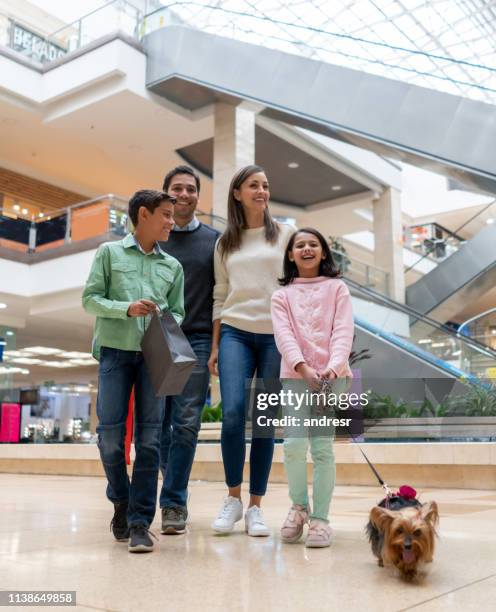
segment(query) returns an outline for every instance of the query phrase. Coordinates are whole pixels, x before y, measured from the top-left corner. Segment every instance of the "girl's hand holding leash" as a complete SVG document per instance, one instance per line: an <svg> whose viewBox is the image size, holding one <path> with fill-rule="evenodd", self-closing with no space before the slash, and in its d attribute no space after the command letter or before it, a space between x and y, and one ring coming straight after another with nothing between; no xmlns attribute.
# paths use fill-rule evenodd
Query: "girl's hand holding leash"
<svg viewBox="0 0 496 612"><path fill-rule="evenodd" d="M330 380L336 379L337 377L336 373L330 368L329 368L323 372L320 376L321 379L325 379Z"/></svg>
<svg viewBox="0 0 496 612"><path fill-rule="evenodd" d="M321 383L319 375L317 371L306 364L306 363L302 362L297 365L295 369L302 377L308 385L310 389L317 392L320 391Z"/></svg>

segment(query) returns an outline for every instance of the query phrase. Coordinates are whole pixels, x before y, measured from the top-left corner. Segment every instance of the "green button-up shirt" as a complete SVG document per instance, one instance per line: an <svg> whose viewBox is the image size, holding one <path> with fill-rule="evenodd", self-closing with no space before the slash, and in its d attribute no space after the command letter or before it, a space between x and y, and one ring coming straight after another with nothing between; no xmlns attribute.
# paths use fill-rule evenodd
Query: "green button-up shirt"
<svg viewBox="0 0 496 612"><path fill-rule="evenodd" d="M163 310L169 310L180 325L184 317L184 276L182 266L175 258L161 250L158 246L150 253L145 255L138 246L133 235L129 233L125 238L119 241L101 244L97 252L82 297L83 307L87 312L96 316L96 320L93 344L93 356L99 360L100 347L105 346L125 350L141 351L140 343L151 317L128 317L127 312L130 304L140 299L146 299L154 302Z"/></svg>

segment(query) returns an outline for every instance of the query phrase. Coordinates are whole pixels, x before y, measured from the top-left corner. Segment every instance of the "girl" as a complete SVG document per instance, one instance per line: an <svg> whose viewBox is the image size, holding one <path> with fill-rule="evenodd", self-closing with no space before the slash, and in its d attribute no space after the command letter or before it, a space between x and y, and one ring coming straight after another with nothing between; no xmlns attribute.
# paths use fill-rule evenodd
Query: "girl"
<svg viewBox="0 0 496 612"><path fill-rule="evenodd" d="M316 229L304 228L291 235L284 258L284 275L279 284L284 286L272 295L272 317L276 343L282 356L281 379L301 379L292 385L283 381L283 385L305 392L308 388L314 391L320 389L323 379L332 379L352 376L348 361L353 339L353 319L350 294L344 282L338 278L339 272L335 265L329 248L323 236ZM289 485L289 496L293 504L281 529L281 538L287 542L295 542L302 536L304 523L310 522L306 547L325 547L330 545L331 533L328 518L329 508L335 480L335 469L332 436L310 436L310 446L313 462L313 510L311 514L308 502L306 457L309 440L307 431L302 438L301 429L291 437L285 436L284 447L284 462Z"/></svg>
<svg viewBox="0 0 496 612"><path fill-rule="evenodd" d="M277 223L270 215L268 205L270 195L268 181L263 168L253 165L239 170L232 180L229 191L227 229L219 241L214 254L215 285L214 292L212 353L209 362L210 372L215 375L219 374L223 416L221 436L221 446L228 493L212 526L215 531L223 533L230 532L243 515L241 487L245 457L245 406L246 382L251 380L256 371L259 378L279 378L280 356L274 341L270 311L270 300L280 274L286 245L293 230L292 226ZM265 522L260 508L262 497L265 493L272 461L274 441L268 438L255 438L251 440L250 463L250 502L245 517L245 529L249 536L269 536L270 532Z"/></svg>

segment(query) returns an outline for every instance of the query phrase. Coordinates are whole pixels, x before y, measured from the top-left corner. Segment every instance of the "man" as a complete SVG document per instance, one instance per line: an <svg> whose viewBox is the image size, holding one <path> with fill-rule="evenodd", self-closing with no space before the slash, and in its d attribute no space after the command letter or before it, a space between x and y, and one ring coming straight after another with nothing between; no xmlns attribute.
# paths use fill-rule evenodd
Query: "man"
<svg viewBox="0 0 496 612"><path fill-rule="evenodd" d="M185 305L186 315L182 327L198 359L198 363L181 395L167 398L165 417L163 423L161 445L161 470L164 478L160 498L160 506L162 510L162 533L170 535L184 533L188 514L187 505L187 488L195 453L198 435L201 424L201 416L208 390L209 380L208 360L211 353L213 288L214 284L213 256L215 245L220 233L197 219L195 212L199 202L200 178L194 170L187 166L178 166L169 172L164 179L163 190L176 200L174 211L174 227L167 242L160 246L168 253L177 259L183 266L185 278Z"/></svg>
<svg viewBox="0 0 496 612"><path fill-rule="evenodd" d="M96 254L82 297L83 306L88 313L96 315L93 354L99 361L97 409L98 423L98 446L107 479L107 497L114 505L114 514L111 525L115 540L127 542L129 552L151 552L154 547L149 530L155 514L162 424L164 417L164 400L155 396L140 347L146 325L157 308L169 310L180 325L184 317L183 294L183 272L179 262L161 249L157 242L167 240L173 227L173 199L165 193L151 190L141 190L134 194L129 203L129 216L136 231L119 241L102 244ZM127 474L124 445L129 398L133 384L135 388L135 458L131 483Z"/></svg>

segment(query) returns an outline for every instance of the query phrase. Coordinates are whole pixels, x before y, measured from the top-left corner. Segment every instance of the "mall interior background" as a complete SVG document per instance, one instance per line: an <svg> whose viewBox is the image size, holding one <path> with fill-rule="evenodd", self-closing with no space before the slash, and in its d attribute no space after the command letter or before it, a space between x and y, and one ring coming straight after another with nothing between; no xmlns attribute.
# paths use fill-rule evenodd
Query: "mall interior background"
<svg viewBox="0 0 496 612"><path fill-rule="evenodd" d="M483 23L462 12L468 3L455 3L461 12L447 31L439 30L435 14L422 14L414 1L401 11L397 2L386 2L389 14L378 20L368 2L356 2L357 10L330 12L324 20L322 4L309 2L312 11L292 16L280 7L251 16L248 2L220 3L216 10L195 2L165 10L159 2L115 2L70 24L27 1L0 0L0 396L2 403L0 442L94 442L97 365L90 354L93 321L81 307L81 294L95 250L102 241L121 238L129 228L126 210L127 198L140 187L160 188L166 170L185 162L194 166L201 174L200 219L223 229L228 180L239 166L255 161L266 168L271 185L273 214L298 226L317 226L330 241L353 294L357 328L356 350L369 349L373 358L359 363L365 375L376 376L388 362L394 364L390 375L490 379L496 378L496 236L495 173L489 167L469 168L456 148L451 161L426 151L367 138L363 133L324 125L323 119L299 116L243 94L244 80L257 80L250 64L240 67L240 89L228 92L215 83L212 65L199 66L204 81L165 77L169 41L202 44L201 36L224 37L207 40L213 50L229 44L242 58L248 44L293 67L286 77L288 92L312 106L312 91L297 91L304 60L330 65L352 78L374 78L371 84L403 83L414 96L435 89L438 101L457 100L457 114L470 102L474 129L495 119L496 70L483 69L494 59L494 18ZM213 380L211 404L218 402L218 391ZM470 50L462 38L471 35Z"/></svg>

